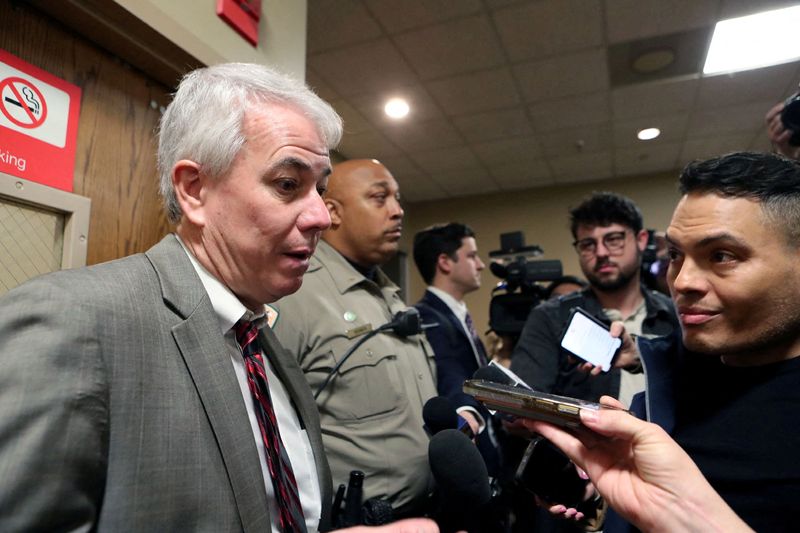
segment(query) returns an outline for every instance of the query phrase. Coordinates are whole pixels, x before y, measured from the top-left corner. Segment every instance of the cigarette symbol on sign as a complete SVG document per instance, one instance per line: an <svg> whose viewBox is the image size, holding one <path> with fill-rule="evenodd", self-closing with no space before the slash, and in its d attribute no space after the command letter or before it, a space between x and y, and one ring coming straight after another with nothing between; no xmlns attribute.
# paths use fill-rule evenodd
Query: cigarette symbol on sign
<svg viewBox="0 0 800 533"><path fill-rule="evenodd" d="M37 128L43 124L47 114L47 107L42 93L31 83L23 78L11 77L0 81L0 92L3 98L0 102L0 110L7 119L17 126L27 129Z"/></svg>
<svg viewBox="0 0 800 533"><path fill-rule="evenodd" d="M5 101L22 108L24 108L23 104L14 99L9 97L5 97L4 99ZM38 107L38 102L36 102L36 108L29 106L27 106L30 111L36 114L38 114L39 110Z"/></svg>

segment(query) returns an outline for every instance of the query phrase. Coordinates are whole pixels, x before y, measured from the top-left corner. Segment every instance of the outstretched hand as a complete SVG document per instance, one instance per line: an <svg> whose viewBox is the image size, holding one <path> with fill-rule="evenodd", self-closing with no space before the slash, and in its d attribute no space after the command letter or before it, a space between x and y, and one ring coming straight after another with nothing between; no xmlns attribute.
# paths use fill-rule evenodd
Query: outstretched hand
<svg viewBox="0 0 800 533"><path fill-rule="evenodd" d="M584 428L573 434L544 422L525 420L526 425L550 440L586 472L597 490L616 511L644 531L750 531L713 489L690 458L659 426L640 420L623 410L611 409L590 410L581 409L581 418ZM622 404L610 397L601 398L601 404L622 408Z"/></svg>
<svg viewBox="0 0 800 533"><path fill-rule="evenodd" d="M765 119L767 126L767 134L776 152L787 157L795 159L800 159L800 147L789 144L789 140L794 132L785 128L781 119L781 113L784 107L784 103L779 103L770 109L766 115Z"/></svg>

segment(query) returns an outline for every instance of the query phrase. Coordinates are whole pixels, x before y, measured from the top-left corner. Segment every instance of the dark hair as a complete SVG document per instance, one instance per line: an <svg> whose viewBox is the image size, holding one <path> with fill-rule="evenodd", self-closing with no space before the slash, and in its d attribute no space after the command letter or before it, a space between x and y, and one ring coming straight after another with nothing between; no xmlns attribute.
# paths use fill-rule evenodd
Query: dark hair
<svg viewBox="0 0 800 533"><path fill-rule="evenodd" d="M464 224L456 222L431 226L417 233L414 238L413 249L413 255L415 263L426 284L432 283L434 277L439 256L443 253L456 260L456 252L462 245L462 240L467 237L474 237L475 233L470 227Z"/></svg>
<svg viewBox="0 0 800 533"><path fill-rule="evenodd" d="M771 222L783 227L791 244L800 244L800 163L776 154L748 152L736 152L703 161L695 161L686 166L681 175L679 189L682 194L698 193L710 193L725 197L750 199L759 202L764 213Z"/></svg>
<svg viewBox="0 0 800 533"><path fill-rule="evenodd" d="M629 227L637 234L643 227L643 220L641 212L632 200L624 196L610 192L593 192L590 196L586 197L578 206L570 209L570 226L573 237L577 239L577 229L579 225L606 226L616 223Z"/></svg>
<svg viewBox="0 0 800 533"><path fill-rule="evenodd" d="M584 280L575 276L569 275L564 275L550 282L545 289L544 298L546 300L550 299L554 290L558 287L565 284L573 284L585 289L590 285Z"/></svg>

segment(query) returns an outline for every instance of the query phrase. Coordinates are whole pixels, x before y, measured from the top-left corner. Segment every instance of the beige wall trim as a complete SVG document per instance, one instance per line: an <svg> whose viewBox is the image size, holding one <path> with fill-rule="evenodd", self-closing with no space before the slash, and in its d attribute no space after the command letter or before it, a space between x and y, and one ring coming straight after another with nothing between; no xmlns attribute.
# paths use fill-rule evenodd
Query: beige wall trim
<svg viewBox="0 0 800 533"><path fill-rule="evenodd" d="M91 199L49 187L4 173L0 173L0 196L4 196L18 202L61 213L65 215L62 261L61 268L73 268L85 266L87 254L89 222L91 206Z"/></svg>
<svg viewBox="0 0 800 533"><path fill-rule="evenodd" d="M115 1L105 0L27 0L28 3L102 48L107 50L168 87L174 88L185 73L204 64ZM213 11L213 4L205 1L203 4Z"/></svg>

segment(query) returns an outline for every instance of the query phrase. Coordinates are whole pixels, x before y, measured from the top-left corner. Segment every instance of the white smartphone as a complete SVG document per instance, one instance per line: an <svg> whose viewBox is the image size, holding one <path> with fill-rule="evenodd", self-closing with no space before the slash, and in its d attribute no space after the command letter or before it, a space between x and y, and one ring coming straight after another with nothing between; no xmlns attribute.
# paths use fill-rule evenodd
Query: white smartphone
<svg viewBox="0 0 800 533"><path fill-rule="evenodd" d="M580 359L602 368L605 373L612 368L613 361L622 343L621 339L612 337L607 326L579 307L575 307L572 312L567 328L561 340L561 347Z"/></svg>

